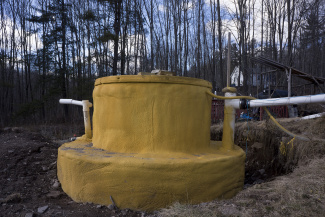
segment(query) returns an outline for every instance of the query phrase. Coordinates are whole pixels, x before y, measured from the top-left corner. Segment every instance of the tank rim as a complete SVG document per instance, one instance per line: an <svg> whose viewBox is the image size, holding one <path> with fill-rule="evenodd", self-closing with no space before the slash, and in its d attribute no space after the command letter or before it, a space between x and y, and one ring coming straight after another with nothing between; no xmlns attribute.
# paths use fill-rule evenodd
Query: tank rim
<svg viewBox="0 0 325 217"><path fill-rule="evenodd" d="M192 85L206 87L211 89L213 85L209 82L205 80L196 78L186 77L177 76L161 75L120 75L116 76L113 76L103 77L96 79L95 83L95 87L103 84L124 83L162 83L177 84Z"/></svg>

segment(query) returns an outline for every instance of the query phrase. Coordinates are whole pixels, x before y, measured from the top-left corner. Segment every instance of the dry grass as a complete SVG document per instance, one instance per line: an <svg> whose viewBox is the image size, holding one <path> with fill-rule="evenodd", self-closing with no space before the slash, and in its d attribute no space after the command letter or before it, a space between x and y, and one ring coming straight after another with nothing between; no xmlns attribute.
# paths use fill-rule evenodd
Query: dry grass
<svg viewBox="0 0 325 217"><path fill-rule="evenodd" d="M240 192L237 196L230 200L218 201L214 201L197 205L182 205L177 203L168 209L162 209L156 216L222 216L241 216L245 217L252 216L324 216L325 210L325 158L311 160L309 164L298 168L290 175L279 177L270 182L255 185Z"/></svg>
<svg viewBox="0 0 325 217"><path fill-rule="evenodd" d="M202 215L206 216L215 217L222 216L222 213L218 210L211 209L210 205L206 204L192 205L185 204L181 204L177 202L173 206L168 209L162 209L158 214L158 216L182 216L191 217L202 216Z"/></svg>

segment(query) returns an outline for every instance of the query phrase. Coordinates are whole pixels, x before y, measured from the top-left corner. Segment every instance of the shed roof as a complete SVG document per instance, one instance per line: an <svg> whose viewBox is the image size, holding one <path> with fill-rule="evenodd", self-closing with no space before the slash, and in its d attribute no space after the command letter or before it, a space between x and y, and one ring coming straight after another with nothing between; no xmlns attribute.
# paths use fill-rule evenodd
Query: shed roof
<svg viewBox="0 0 325 217"><path fill-rule="evenodd" d="M298 77L311 82L317 85L325 83L325 78L313 76L309 74L303 72L291 67L285 65L275 61L259 56L261 57L252 57L251 60L252 60L259 63L270 66L271 67L284 71L289 71L291 68L291 73L297 76Z"/></svg>

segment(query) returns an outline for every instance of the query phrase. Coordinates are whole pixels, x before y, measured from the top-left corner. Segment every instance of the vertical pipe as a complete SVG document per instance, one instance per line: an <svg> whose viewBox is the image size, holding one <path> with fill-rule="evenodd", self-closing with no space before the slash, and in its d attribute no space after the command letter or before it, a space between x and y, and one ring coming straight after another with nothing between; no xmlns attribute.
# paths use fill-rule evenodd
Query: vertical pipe
<svg viewBox="0 0 325 217"><path fill-rule="evenodd" d="M84 122L85 130L85 134L88 139L91 139L92 137L91 123L90 120L89 107L93 106L92 105L88 100L82 100L83 106Z"/></svg>
<svg viewBox="0 0 325 217"><path fill-rule="evenodd" d="M232 150L234 146L234 139L235 119L235 108L231 105L231 101L233 100L225 100L224 113L223 131L222 140L222 145L224 149L228 150ZM236 96L236 93L228 92L226 92L225 95L227 97L231 97Z"/></svg>

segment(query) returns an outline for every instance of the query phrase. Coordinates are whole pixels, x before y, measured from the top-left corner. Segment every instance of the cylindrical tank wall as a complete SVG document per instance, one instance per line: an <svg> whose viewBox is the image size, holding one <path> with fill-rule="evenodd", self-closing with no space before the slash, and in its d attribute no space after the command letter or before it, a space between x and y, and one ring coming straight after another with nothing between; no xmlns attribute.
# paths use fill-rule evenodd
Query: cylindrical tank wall
<svg viewBox="0 0 325 217"><path fill-rule="evenodd" d="M97 79L95 88L93 94L94 105L93 126L93 146L113 152L127 153L178 152L197 153L209 147L210 141L211 101L211 97L206 94L206 90L211 91L211 83L200 79L168 76L151 76L128 75L124 76L113 76Z"/></svg>

